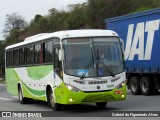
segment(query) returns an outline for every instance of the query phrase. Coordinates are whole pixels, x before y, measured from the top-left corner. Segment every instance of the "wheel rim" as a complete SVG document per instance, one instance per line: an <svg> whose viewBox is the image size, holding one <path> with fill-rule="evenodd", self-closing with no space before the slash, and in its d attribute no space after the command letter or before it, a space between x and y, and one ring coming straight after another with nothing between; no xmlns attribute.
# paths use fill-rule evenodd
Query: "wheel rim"
<svg viewBox="0 0 160 120"><path fill-rule="evenodd" d="M135 81L134 82L133 80L132 85L131 87L133 91L136 91L137 87L137 85Z"/></svg>
<svg viewBox="0 0 160 120"><path fill-rule="evenodd" d="M148 89L146 82L143 82L142 85L142 89L145 93Z"/></svg>

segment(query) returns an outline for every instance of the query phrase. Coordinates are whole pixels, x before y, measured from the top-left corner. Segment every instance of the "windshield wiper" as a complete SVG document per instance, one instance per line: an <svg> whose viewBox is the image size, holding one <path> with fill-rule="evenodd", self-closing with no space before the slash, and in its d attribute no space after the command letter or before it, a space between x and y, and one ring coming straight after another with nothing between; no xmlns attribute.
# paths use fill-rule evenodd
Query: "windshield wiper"
<svg viewBox="0 0 160 120"><path fill-rule="evenodd" d="M80 79L84 79L85 76L88 71L86 70L89 70L92 64L93 64L94 67L94 62L93 51L92 53L92 57L88 64L87 63L87 68L86 66L85 71L80 78Z"/></svg>
<svg viewBox="0 0 160 120"><path fill-rule="evenodd" d="M97 76L100 76L98 75L99 73L99 61L101 63L103 67L107 70L112 77L116 77L115 76L110 67L103 63L99 58L99 52L97 47L97 59L96 57L97 61Z"/></svg>
<svg viewBox="0 0 160 120"><path fill-rule="evenodd" d="M100 62L102 65L109 73L112 77L116 77L115 76L110 67L105 64L100 60Z"/></svg>

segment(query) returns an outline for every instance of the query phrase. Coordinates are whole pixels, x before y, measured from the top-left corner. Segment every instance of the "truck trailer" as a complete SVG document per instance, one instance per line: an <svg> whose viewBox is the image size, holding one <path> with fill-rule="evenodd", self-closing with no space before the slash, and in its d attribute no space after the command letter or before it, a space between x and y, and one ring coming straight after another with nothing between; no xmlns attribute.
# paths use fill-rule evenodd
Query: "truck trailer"
<svg viewBox="0 0 160 120"><path fill-rule="evenodd" d="M132 95L136 95L140 94L145 95L157 94L160 87L160 8L150 10L141 12L133 14L126 15L108 19L105 19L106 27L106 29L109 29L114 31L117 32L124 42L124 55L126 63L126 67L125 65L127 76L127 86L129 90L130 88Z"/></svg>

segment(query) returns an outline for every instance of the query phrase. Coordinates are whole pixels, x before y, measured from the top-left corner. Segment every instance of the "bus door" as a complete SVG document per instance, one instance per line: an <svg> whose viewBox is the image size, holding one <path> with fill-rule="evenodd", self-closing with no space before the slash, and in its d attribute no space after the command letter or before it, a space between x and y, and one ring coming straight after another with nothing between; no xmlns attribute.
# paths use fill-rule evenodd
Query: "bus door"
<svg viewBox="0 0 160 120"><path fill-rule="evenodd" d="M59 61L59 46L53 46L53 62L54 76L54 83L55 85L59 85L59 83L62 79L63 78L62 65L62 61Z"/></svg>

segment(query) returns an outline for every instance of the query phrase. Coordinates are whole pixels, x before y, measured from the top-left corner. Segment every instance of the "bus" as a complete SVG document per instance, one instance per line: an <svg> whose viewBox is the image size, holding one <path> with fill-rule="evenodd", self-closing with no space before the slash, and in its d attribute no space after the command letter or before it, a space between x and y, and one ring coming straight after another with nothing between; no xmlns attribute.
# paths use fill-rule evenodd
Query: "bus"
<svg viewBox="0 0 160 120"><path fill-rule="evenodd" d="M44 33L32 36L27 38L22 42L12 45L6 47L5 52L5 71L6 83L7 91L13 95L19 96L19 100L21 104L32 102L34 100L40 100L48 102L51 108L56 111L61 109L63 105L81 104L90 103L95 103L98 109L104 109L109 101L120 101L126 99L126 78L124 60L123 51L121 45L121 41L117 34L113 31L107 30L99 30L89 29L87 30L70 30L62 31L51 33Z"/></svg>

